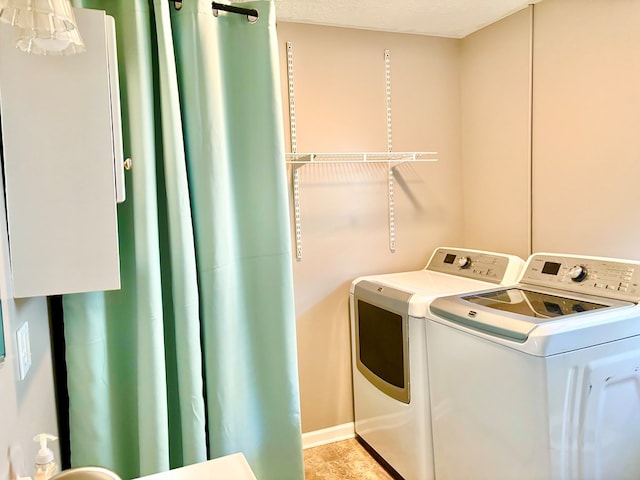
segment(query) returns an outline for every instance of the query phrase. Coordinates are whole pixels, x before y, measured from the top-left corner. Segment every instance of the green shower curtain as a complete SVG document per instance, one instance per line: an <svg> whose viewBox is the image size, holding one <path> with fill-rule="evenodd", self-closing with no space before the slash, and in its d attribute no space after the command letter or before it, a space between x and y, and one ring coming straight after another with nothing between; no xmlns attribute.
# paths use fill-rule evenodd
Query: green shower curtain
<svg viewBox="0 0 640 480"><path fill-rule="evenodd" d="M101 465L112 469L127 479L242 451L259 479L303 479L290 244L274 6L269 0L240 5L260 10L259 20L252 25L244 16L221 12L215 18L208 0L185 0L179 11L168 0L76 0L74 5L106 10L116 21L126 155L133 158L133 169L127 173L127 201L118 207L122 284L121 291L68 295L63 298L72 466Z"/></svg>

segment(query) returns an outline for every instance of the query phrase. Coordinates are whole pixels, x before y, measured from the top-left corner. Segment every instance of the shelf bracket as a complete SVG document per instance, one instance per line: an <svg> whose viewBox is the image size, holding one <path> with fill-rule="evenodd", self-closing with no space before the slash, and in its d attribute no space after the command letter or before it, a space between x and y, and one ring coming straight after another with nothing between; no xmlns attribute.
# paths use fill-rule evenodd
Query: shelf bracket
<svg viewBox="0 0 640 480"><path fill-rule="evenodd" d="M287 70L288 84L289 106L291 153L297 153L296 116L295 111L294 81L293 62L293 47L292 42L287 42ZM293 164L292 173L292 182L295 232L296 254L296 258L299 262L302 258L302 231L300 205L299 168L304 164L302 163Z"/></svg>
<svg viewBox="0 0 640 480"><path fill-rule="evenodd" d="M395 216L394 193L394 178L393 167L390 160L387 165L388 173L387 185L388 187L388 221L389 249L391 253L395 253L396 244L395 235ZM390 52L388 49L384 51L385 73L385 88L386 110L387 142L387 152L392 153L392 132L391 109L391 83L390 60Z"/></svg>

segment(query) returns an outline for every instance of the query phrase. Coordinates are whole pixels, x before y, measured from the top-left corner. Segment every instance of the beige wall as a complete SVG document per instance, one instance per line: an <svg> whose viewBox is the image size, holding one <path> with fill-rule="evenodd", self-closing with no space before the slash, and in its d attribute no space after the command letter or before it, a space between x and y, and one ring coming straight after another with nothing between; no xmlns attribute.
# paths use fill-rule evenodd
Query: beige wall
<svg viewBox="0 0 640 480"><path fill-rule="evenodd" d="M634 209L639 199L637 186L640 170L637 153L640 148L640 29L640 2L628 0L545 0L533 6L533 51L532 64L527 50L529 34L528 11L519 12L462 40L462 124L465 242L469 246L506 251L526 256L527 222L531 221L531 251L552 251L640 259L640 230L634 224ZM532 109L531 123L532 143L528 148L527 105ZM532 93L528 94L529 64L532 70ZM527 194L531 194L531 216L527 209Z"/></svg>
<svg viewBox="0 0 640 480"><path fill-rule="evenodd" d="M303 431L308 432L353 421L351 389L348 300L350 282L360 275L423 268L434 247L445 244L460 245L462 241L462 221L459 110L459 44L456 40L305 25L281 23L278 27L285 126L289 135L286 42L293 43L297 139L297 152L382 152L387 148L384 50L390 49L393 144L393 151L438 151L439 162L434 164L406 164L396 169L396 253L389 253L388 242L386 167L373 165L305 166L300 169L300 190L303 237L303 259L294 263L299 361Z"/></svg>
<svg viewBox="0 0 640 480"><path fill-rule="evenodd" d="M10 279L7 235L4 202L4 193L0 184L0 290L7 357L5 362L0 365L0 480L9 480L9 466L11 457L15 475L33 476L33 465L38 446L32 441L36 434L46 432L57 436L58 432L54 393L47 306L45 298L38 298L14 300L9 291ZM24 380L20 380L16 352L16 330L28 321L31 341L32 365ZM57 442L51 445L56 459L60 458Z"/></svg>
<svg viewBox="0 0 640 480"><path fill-rule="evenodd" d="M636 0L545 0L535 7L533 163L533 242L534 250L559 251L640 259L640 230L637 211L640 200L638 181L640 176L640 3Z"/></svg>
<svg viewBox="0 0 640 480"><path fill-rule="evenodd" d="M462 40L461 53L462 155L463 159L464 233L465 245L471 248L510 253L526 259L530 253L530 75L530 28L531 6Z"/></svg>

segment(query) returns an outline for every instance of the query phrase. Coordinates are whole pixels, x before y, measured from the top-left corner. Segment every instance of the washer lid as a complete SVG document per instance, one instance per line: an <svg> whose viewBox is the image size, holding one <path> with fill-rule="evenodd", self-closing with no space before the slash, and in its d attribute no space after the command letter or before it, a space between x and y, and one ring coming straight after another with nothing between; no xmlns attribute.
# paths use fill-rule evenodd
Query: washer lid
<svg viewBox="0 0 640 480"><path fill-rule="evenodd" d="M551 289L535 289L528 286L518 285L510 288L443 297L432 301L431 311L436 315L453 322L495 336L523 343L538 326L559 320L570 319L576 323L576 328L579 328L581 318L599 312L608 312L613 308L632 307L634 303L599 297L575 295L569 296L563 291Z"/></svg>

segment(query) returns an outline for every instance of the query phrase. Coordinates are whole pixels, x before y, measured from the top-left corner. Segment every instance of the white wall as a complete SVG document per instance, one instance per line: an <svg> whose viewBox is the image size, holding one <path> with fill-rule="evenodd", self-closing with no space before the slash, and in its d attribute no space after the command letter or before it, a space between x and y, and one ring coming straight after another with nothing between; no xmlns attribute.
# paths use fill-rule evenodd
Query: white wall
<svg viewBox="0 0 640 480"><path fill-rule="evenodd" d="M58 431L51 359L50 337L46 299L38 298L13 300L10 290L10 276L6 221L4 203L4 191L0 183L0 291L5 339L7 354L5 363L0 364L0 480L9 480L10 464L12 462L14 474L22 476L33 476L33 464L38 447L32 440L36 434L46 432L58 436ZM20 380L16 352L16 330L28 321L31 343L32 364L24 380ZM56 441L52 446L56 459L60 458L58 445Z"/></svg>
<svg viewBox="0 0 640 480"><path fill-rule="evenodd" d="M293 260L294 272L303 432L308 432L353 421L352 405L348 302L350 281L361 275L423 268L435 246L446 244L460 246L462 241L462 221L459 111L459 44L457 40L295 24L280 23L278 27L285 129L289 131L286 42L293 43L294 82L298 152L381 152L387 149L384 50L390 49L393 151L438 151L439 163L402 165L396 170L396 253L390 253L388 243L386 167L373 165L305 166L300 169L300 189L303 238L303 257L301 261Z"/></svg>

